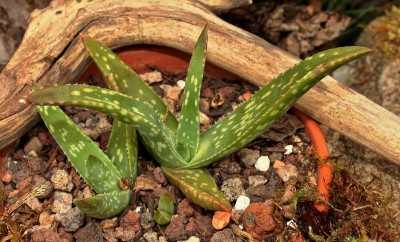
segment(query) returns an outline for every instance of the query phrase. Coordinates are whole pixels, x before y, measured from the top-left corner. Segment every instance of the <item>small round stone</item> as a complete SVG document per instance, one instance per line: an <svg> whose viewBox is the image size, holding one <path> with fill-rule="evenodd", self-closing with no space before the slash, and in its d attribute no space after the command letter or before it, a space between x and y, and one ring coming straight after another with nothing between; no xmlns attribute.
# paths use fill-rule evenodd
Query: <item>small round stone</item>
<svg viewBox="0 0 400 242"><path fill-rule="evenodd" d="M268 156L262 156L258 158L255 164L255 168L260 171L267 171L269 169L270 165L270 160Z"/></svg>
<svg viewBox="0 0 400 242"><path fill-rule="evenodd" d="M238 210L243 210L247 208L249 206L250 202L250 198L246 196L240 195L242 196L239 196L235 204L235 209Z"/></svg>
<svg viewBox="0 0 400 242"><path fill-rule="evenodd" d="M293 151L293 145L288 145L286 146L285 147L286 152L285 150L284 154L287 155L288 155L292 153Z"/></svg>
<svg viewBox="0 0 400 242"><path fill-rule="evenodd" d="M53 183L54 189L61 191L65 191L70 192L73 188L74 186L72 182L72 178L66 171L62 169L59 169L55 171L51 178L51 182Z"/></svg>

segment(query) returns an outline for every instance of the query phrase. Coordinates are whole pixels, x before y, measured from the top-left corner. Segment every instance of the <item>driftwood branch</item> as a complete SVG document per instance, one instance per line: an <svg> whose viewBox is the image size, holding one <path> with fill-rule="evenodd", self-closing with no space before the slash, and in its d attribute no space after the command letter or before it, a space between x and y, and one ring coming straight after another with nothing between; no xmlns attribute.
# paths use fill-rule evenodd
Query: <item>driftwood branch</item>
<svg viewBox="0 0 400 242"><path fill-rule="evenodd" d="M31 85L36 82L44 86L74 82L90 62L88 55L84 50L79 38L80 33L92 36L104 42L112 48L142 43L168 46L190 53L197 37L205 23L209 22L209 43L208 60L214 64L232 72L242 78L261 86L299 61L298 59L259 38L225 22L214 15L200 3L182 0L166 1L161 0L131 1L110 0L96 1L56 0L46 9L34 12L31 17L31 21L22 43L0 76L0 148L19 137L33 125L37 117L33 107L17 102L31 90ZM400 118L377 105L328 76L296 103L296 107L322 123L344 134L352 139L381 154L393 162L400 164Z"/></svg>

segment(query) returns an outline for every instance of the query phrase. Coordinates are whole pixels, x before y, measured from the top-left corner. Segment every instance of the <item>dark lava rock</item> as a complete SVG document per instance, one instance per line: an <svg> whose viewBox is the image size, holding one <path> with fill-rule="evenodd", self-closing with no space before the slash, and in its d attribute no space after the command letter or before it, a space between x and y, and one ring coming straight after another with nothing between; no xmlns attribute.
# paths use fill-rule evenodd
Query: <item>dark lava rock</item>
<svg viewBox="0 0 400 242"><path fill-rule="evenodd" d="M89 241L94 242L103 242L103 235L102 230L99 224L95 222L89 222L85 227L78 230L74 235L76 242L85 242Z"/></svg>
<svg viewBox="0 0 400 242"><path fill-rule="evenodd" d="M188 239L187 231L186 231L185 227L188 222L188 220L185 215L176 215L178 216L173 216L170 223L166 228L164 232L164 234L167 238L169 241L173 241L184 240Z"/></svg>
<svg viewBox="0 0 400 242"><path fill-rule="evenodd" d="M55 242L53 241L62 242L68 242L68 239L62 238L61 237L57 232L55 232L51 229L41 229L36 231L35 230L32 234L31 239L32 242Z"/></svg>
<svg viewBox="0 0 400 242"><path fill-rule="evenodd" d="M216 232L211 238L210 242L235 242L240 240L236 239L232 230L228 228L226 228L221 231Z"/></svg>

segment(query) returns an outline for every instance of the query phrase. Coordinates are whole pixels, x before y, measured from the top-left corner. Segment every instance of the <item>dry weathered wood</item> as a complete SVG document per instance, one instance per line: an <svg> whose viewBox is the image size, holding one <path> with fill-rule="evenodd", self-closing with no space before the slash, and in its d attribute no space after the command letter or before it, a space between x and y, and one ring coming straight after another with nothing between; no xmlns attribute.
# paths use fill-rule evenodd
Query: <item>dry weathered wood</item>
<svg viewBox="0 0 400 242"><path fill-rule="evenodd" d="M208 8L211 10L216 11L222 11L231 9L242 6L248 5L252 3L252 0L203 0L199 2L201 2Z"/></svg>
<svg viewBox="0 0 400 242"><path fill-rule="evenodd" d="M232 72L253 83L261 86L299 61L298 59L255 36L225 22L214 15L201 4L185 0L164 1L160 0L132 1L109 0L105 1L85 1L59 0L53 2L49 8L34 12L23 42L0 76L0 85L3 89L0 93L0 147L3 147L27 131L34 123L36 116L33 108L17 101L29 92L32 83L38 82L42 85L52 85L73 82L89 63L89 58L79 40L79 33L83 33L99 39L113 48L135 44L147 43L167 46L190 52L204 24L209 21L209 43L208 60L217 65ZM305 112L312 117L377 152L400 165L400 118L373 103L366 98L342 85L329 76L297 102L296 107Z"/></svg>

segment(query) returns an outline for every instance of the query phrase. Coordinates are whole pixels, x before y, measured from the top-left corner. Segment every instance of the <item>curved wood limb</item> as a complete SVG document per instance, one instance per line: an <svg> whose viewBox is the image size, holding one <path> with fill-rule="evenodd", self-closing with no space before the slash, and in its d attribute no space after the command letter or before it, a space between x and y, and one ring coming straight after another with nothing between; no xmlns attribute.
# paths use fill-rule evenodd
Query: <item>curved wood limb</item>
<svg viewBox="0 0 400 242"><path fill-rule="evenodd" d="M44 86L74 82L86 67L90 61L79 39L81 33L97 38L112 48L136 44L154 44L172 47L190 53L197 37L205 23L209 22L209 35L208 60L214 64L232 72L240 77L257 85L262 86L274 77L296 64L299 60L286 52L247 32L225 22L214 15L199 2L184 0L167 1L159 0L133 1L108 0L102 1L54 0L48 8L33 12L30 23L22 43L0 76L0 148L5 146L25 133L38 119L33 107L17 102L31 90L31 85L37 82ZM381 154L396 164L400 164L400 118L336 81L328 76L296 103L296 107L320 122L344 134L352 139Z"/></svg>

